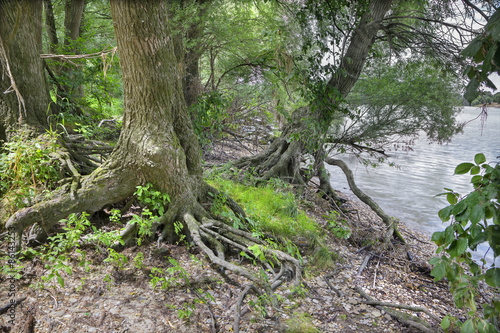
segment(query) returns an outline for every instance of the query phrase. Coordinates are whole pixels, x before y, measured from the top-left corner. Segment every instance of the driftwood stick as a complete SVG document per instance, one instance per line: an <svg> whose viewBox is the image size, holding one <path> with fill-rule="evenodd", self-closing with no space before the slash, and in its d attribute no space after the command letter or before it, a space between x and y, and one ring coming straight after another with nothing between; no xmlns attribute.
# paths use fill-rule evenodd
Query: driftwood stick
<svg viewBox="0 0 500 333"><path fill-rule="evenodd" d="M404 304L400 304L390 303L378 301L366 301L365 304L372 305L376 305L400 309L404 309L416 312L423 312L427 314L430 317L438 322L442 321L441 320L427 309L423 307L413 306L408 305Z"/></svg>
<svg viewBox="0 0 500 333"><path fill-rule="evenodd" d="M419 329L423 332L429 333L433 333L436 331L431 328L431 326L429 323L415 316L395 310L389 308L384 306L378 305L374 305L378 310L383 310L391 316L396 319L402 323ZM355 289L362 297L369 301L376 301L365 293L361 287L357 286L356 285Z"/></svg>
<svg viewBox="0 0 500 333"><path fill-rule="evenodd" d="M372 257L372 255L370 252L369 254L365 256L363 261L359 268L357 273L357 277L360 277L362 273L366 267L368 263Z"/></svg>

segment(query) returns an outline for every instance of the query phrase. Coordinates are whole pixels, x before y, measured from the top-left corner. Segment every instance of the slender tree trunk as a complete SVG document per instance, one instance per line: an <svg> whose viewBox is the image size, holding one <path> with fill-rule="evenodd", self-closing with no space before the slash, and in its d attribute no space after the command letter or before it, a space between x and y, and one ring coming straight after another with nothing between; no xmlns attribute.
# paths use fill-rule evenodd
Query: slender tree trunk
<svg viewBox="0 0 500 333"><path fill-rule="evenodd" d="M52 0L44 0L45 18L45 22L49 45L49 52L55 54L57 51L59 42L58 40L55 19L53 11Z"/></svg>
<svg viewBox="0 0 500 333"><path fill-rule="evenodd" d="M0 95L0 139L8 140L10 131L16 130L20 124L25 124L36 130L46 128L49 103L49 96L41 58L40 60L41 44L42 14L42 1L20 1L0 1Z"/></svg>
<svg viewBox="0 0 500 333"><path fill-rule="evenodd" d="M79 54L79 50L77 46L77 42L80 35L81 24L85 5L85 0L66 0L65 9L65 18L64 22L65 36L64 41L65 53L74 54ZM84 98L83 85L78 83L78 70L74 68L72 64L66 63L62 66L60 74L66 78L61 82L64 90L58 92L59 95L63 97L67 97L74 102L78 103L78 101ZM78 114L82 114L81 110L78 108L73 111Z"/></svg>

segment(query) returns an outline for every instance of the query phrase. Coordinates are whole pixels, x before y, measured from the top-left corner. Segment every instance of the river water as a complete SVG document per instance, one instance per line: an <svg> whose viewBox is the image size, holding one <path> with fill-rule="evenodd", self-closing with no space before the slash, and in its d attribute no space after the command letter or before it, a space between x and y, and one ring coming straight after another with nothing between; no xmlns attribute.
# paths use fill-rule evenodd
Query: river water
<svg viewBox="0 0 500 333"><path fill-rule="evenodd" d="M470 183L470 175L454 175L455 167L462 162L473 162L475 154L480 152L484 153L488 162L494 162L500 154L500 108L487 108L487 118L482 126L480 118L472 121L465 126L464 132L453 137L450 143L441 145L428 142L423 134L412 147L413 151L405 152L400 150L389 152L391 162L395 162L399 168L391 167L386 163L375 168L361 165L355 157L341 157L352 169L358 187L376 201L387 214L398 218L414 229L431 234L432 232L444 230L448 224L442 223L438 216L438 211L448 205L445 196L435 197L435 195L444 192L444 188L450 188L462 194L468 193L473 189ZM349 189L344 175L340 169L332 166L326 166L331 174L331 183L334 188L353 196ZM474 119L481 113L481 109L476 107L464 107L457 117L458 121L462 122ZM475 254L475 258L482 257L487 250L487 246L481 246ZM492 259L490 251L486 258L490 263Z"/></svg>

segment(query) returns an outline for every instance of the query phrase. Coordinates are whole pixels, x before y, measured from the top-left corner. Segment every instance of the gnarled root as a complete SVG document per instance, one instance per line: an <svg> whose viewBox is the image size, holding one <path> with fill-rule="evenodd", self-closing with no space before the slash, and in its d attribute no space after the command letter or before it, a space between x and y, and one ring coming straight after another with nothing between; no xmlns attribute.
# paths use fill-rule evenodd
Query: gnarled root
<svg viewBox="0 0 500 333"><path fill-rule="evenodd" d="M271 293L284 282L286 275L291 274L294 276L294 284L299 285L301 277L301 266L298 260L281 251L267 248L263 242L255 238L250 234L244 231L233 228L221 222L215 220L204 218L201 223L196 220L189 214L185 214L184 219L194 242L197 245L206 253L212 262L239 275L243 276L253 282L245 288L239 297L235 307L235 313L233 327L234 332L239 332L239 325L241 314L241 308L243 300L250 290L254 290L258 294L262 294L262 289L270 297L272 307L277 305ZM221 248L225 245L234 247L244 252L249 256L254 256L270 273L275 275L270 283L266 283L262 278L246 269L226 261L224 258L217 255L206 245L204 239L213 244L217 244L216 249ZM266 260L272 261L278 260L281 265L280 270L276 275ZM250 247L255 248L256 245L262 252L266 259L260 256L255 256L254 252L250 250Z"/></svg>
<svg viewBox="0 0 500 333"><path fill-rule="evenodd" d="M199 202L211 192L218 194L217 190L203 184L198 192L189 192L177 197L169 204L167 212L151 227L155 231L160 225L164 227L160 240L170 238L174 232L173 222L182 222L189 240L199 247L208 257L211 262L223 268L248 279L253 287L243 293L235 314L235 326L234 331L238 333L241 303L247 292L251 289L267 294L272 301L272 292L285 281L293 277L295 285L300 283L302 272L301 263L296 259L280 250L269 248L264 241L256 238L250 233L240 229L236 229L220 221L213 219ZM132 174L123 170L112 171L104 168L95 171L91 177L85 178L81 188L76 193L76 200L69 194L62 195L46 202L39 203L19 211L10 217L7 223L7 228L13 228L16 232L18 250L21 245L21 237L24 229L36 223L44 230L48 230L61 219L66 218L69 214L84 211L91 213L96 211L107 205L119 202L131 195L135 189L135 180ZM265 278L260 274L226 260L224 251L228 248L232 248L244 253L248 257L253 259L255 263L259 263L263 270L269 277ZM138 227L134 222L131 222L121 231L122 240L131 240L137 235ZM244 211L233 201L227 198L226 203L235 214L244 219ZM280 265L280 270L277 274L273 268ZM270 304L276 306L275 301Z"/></svg>
<svg viewBox="0 0 500 333"><path fill-rule="evenodd" d="M134 184L130 182L130 177L125 173L121 173L116 176L113 172L103 169L99 172L94 173L92 178L87 177L84 182L82 188L78 189L73 195L69 194L58 195L54 198L48 201L41 202L29 207L20 210L13 214L8 220L5 228L15 231L15 241L16 249L21 250L22 231L36 223L38 228L47 231L51 229L58 221L66 217L70 214L84 211L90 213L96 212L106 205L118 202L131 195L135 189Z"/></svg>
<svg viewBox="0 0 500 333"><path fill-rule="evenodd" d="M253 172L259 176L258 181L266 181L273 177L285 179L291 183L306 185L300 173L301 152L302 148L300 142L296 141L288 142L284 137L280 137L273 142L265 151L257 155L248 157L244 157L234 163L235 166L241 169L246 168L254 168Z"/></svg>
<svg viewBox="0 0 500 333"><path fill-rule="evenodd" d="M405 240L397 228L397 220L394 219L388 216L373 199L360 190L355 183L353 174L347 164L341 160L330 158L332 157L325 157L325 162L331 165L341 168L344 173L345 174L350 188L353 192L360 200L366 204L381 218L384 223L388 228L388 231L385 236L385 244L389 243L391 236L393 236L398 239L402 242L406 244Z"/></svg>

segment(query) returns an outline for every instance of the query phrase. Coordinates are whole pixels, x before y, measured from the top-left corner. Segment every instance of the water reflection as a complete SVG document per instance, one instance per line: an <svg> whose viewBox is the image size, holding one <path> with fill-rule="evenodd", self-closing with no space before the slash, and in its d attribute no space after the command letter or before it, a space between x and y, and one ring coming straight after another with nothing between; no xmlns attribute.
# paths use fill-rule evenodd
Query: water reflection
<svg viewBox="0 0 500 333"><path fill-rule="evenodd" d="M456 165L462 162L472 162L476 153L483 152L488 161L494 161L500 154L500 108L488 108L488 117L483 127L479 118L467 124L463 134L456 135L450 143L441 145L428 143L424 136L416 141L412 151L408 152L399 151L391 152L392 160L401 168L399 169L385 165L375 168L363 166L353 157L344 160L352 169L358 186L369 195L390 215L398 218L418 230L430 233L444 229L447 225L442 223L437 214L440 209L448 204L444 197L434 197L437 193L442 193L445 187L450 188L460 193L467 193L471 191L470 176L464 175L453 175ZM333 187L344 192L350 193L345 177L340 169L328 165ZM474 107L465 107L457 119L462 122L472 120L480 114L480 108ZM484 253L487 248L482 247L479 251Z"/></svg>

